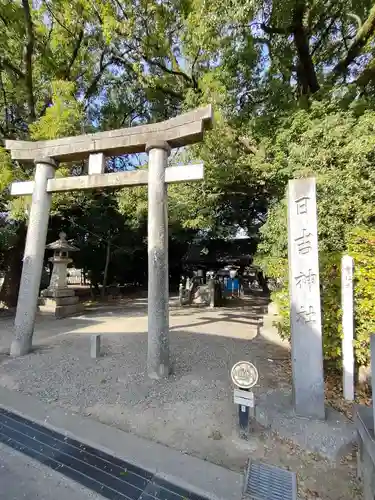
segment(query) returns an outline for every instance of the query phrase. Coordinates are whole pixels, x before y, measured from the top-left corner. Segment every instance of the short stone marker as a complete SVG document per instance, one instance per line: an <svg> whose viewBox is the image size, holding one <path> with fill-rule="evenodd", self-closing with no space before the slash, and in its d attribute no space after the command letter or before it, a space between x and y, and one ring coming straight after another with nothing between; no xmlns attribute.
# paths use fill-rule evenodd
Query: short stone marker
<svg viewBox="0 0 375 500"><path fill-rule="evenodd" d="M90 352L91 358L96 359L96 358L100 357L100 351L101 339L100 334L94 334L90 336Z"/></svg>
<svg viewBox="0 0 375 500"><path fill-rule="evenodd" d="M353 289L353 277L354 263L353 258L347 255L342 256L341 275L341 293L342 315L342 326L343 332L342 347L343 369L343 395L346 400L350 401L354 401L354 349L353 345L354 333L354 312Z"/></svg>
<svg viewBox="0 0 375 500"><path fill-rule="evenodd" d="M323 363L322 334L318 252L316 196L316 186L314 177L289 181L288 198L288 237L290 313L293 381L294 405L295 411L298 416L319 419L325 419Z"/></svg>

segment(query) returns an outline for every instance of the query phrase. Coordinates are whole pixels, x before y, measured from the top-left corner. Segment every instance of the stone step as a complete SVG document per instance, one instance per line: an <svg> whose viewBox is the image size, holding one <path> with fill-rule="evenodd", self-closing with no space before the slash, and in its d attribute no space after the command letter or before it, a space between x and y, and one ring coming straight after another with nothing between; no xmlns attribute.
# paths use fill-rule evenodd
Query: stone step
<svg viewBox="0 0 375 500"><path fill-rule="evenodd" d="M62 288L64 289L57 289L53 290L49 289L42 290L41 295L43 298L47 298L47 297L51 298L55 298L70 297L75 295L75 293L74 289L66 288Z"/></svg>
<svg viewBox="0 0 375 500"><path fill-rule="evenodd" d="M55 312L55 317L60 319L66 317L77 314L81 313L85 310L84 304L80 303L75 304L62 306L57 306Z"/></svg>
<svg viewBox="0 0 375 500"><path fill-rule="evenodd" d="M79 301L79 297L75 296L69 296L71 297L66 297L46 298L42 298L40 304L41 305L49 307L50 306L54 307L57 306L61 306L77 304Z"/></svg>
<svg viewBox="0 0 375 500"><path fill-rule="evenodd" d="M76 303L64 305L58 305L55 303L50 303L47 305L40 305L39 308L40 312L45 313L53 314L58 319L74 315L83 312L85 308L83 303L76 302Z"/></svg>

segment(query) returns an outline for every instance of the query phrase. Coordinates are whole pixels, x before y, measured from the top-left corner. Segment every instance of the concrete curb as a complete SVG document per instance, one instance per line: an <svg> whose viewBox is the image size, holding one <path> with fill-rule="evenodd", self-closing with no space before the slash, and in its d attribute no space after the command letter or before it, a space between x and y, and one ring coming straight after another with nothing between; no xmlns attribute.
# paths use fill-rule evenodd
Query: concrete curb
<svg viewBox="0 0 375 500"><path fill-rule="evenodd" d="M216 465L133 435L91 419L77 415L63 409L48 405L31 396L0 387L0 407L13 412L36 423L44 426L96 448L149 471L157 476L198 495L206 497L211 500L238 500L242 497L243 479L242 475Z"/></svg>

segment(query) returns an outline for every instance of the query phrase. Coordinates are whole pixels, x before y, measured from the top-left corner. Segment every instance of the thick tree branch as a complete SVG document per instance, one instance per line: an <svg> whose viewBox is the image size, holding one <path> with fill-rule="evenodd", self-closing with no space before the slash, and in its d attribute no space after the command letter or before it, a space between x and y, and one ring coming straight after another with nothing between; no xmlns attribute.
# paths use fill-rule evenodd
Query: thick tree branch
<svg viewBox="0 0 375 500"><path fill-rule="evenodd" d="M4 138L8 136L7 129L5 129L0 123L0 133ZM2 142L2 146L4 146L3 141Z"/></svg>
<svg viewBox="0 0 375 500"><path fill-rule="evenodd" d="M22 4L24 12L25 27L26 37L26 45L24 54L25 70L25 80L27 93L29 113L29 120L31 121L35 120L36 115L35 112L35 105L33 89L33 72L32 61L35 41L34 36L34 30L29 2L28 0L22 0Z"/></svg>
<svg viewBox="0 0 375 500"><path fill-rule="evenodd" d="M149 58L145 55L143 53L142 57L147 63L153 66L157 67L163 71L169 74L177 76L182 78L191 85L193 83L191 77L185 73L181 71L168 68L167 66L159 61Z"/></svg>
<svg viewBox="0 0 375 500"><path fill-rule="evenodd" d="M128 113L124 113L124 114L121 120L120 121L120 127L123 127L126 123L129 117L131 119L130 121L130 125L128 126L131 126L131 121L133 120L132 115L136 112L136 108L132 108Z"/></svg>
<svg viewBox="0 0 375 500"><path fill-rule="evenodd" d="M178 92L168 88L164 87L160 85L156 84L154 87L155 89L160 91L167 95L168 95L181 101L183 100L184 96L181 92Z"/></svg>
<svg viewBox="0 0 375 500"><path fill-rule="evenodd" d="M333 17L329 23L328 24L326 28L321 35L319 39L314 46L311 51L311 56L313 56L317 50L319 50L322 45L327 39L327 38L337 19L337 17Z"/></svg>
<svg viewBox="0 0 375 500"><path fill-rule="evenodd" d="M52 106L52 97L50 96L47 98L46 98L45 102L39 114L38 118L42 117L46 112L46 111L51 104Z"/></svg>
<svg viewBox="0 0 375 500"><path fill-rule="evenodd" d="M46 49L49 48L50 44L50 42L54 27L54 22L55 21L51 20L49 32L47 38L45 45L45 49L44 52L46 52Z"/></svg>
<svg viewBox="0 0 375 500"><path fill-rule="evenodd" d="M115 2L120 10L125 19L128 19L128 15L125 10L122 4L119 0L115 0ZM146 5L147 7L147 2Z"/></svg>
<svg viewBox="0 0 375 500"><path fill-rule="evenodd" d="M375 60L372 60L366 67L363 71L359 76L355 82L358 85L362 87L366 87L370 82L374 82L375 80Z"/></svg>
<svg viewBox="0 0 375 500"><path fill-rule="evenodd" d="M197 89L197 83L192 76L190 76L184 72L179 69L168 68L164 63L149 56L143 51L139 49L141 48L130 44L125 40L123 40L123 44L128 48L127 53L134 52L135 58L142 59L151 66L157 67L166 73L172 75L179 77L183 79L193 88ZM178 63L174 56L172 51L169 56L172 61L172 66L179 67ZM134 36L135 43L136 41L141 47L142 43L142 40ZM124 34L118 29L115 30L119 36L124 37ZM117 54L114 54L114 58L119 62L121 62L121 60ZM156 44L153 48L158 52L161 48ZM123 62L127 65L127 60Z"/></svg>
<svg viewBox="0 0 375 500"><path fill-rule="evenodd" d="M112 53L111 56L112 61L123 65L127 68L131 67L129 62L124 56L128 54L132 50L130 49L128 50L122 54Z"/></svg>
<svg viewBox="0 0 375 500"><path fill-rule="evenodd" d="M293 23L292 30L296 49L298 54L299 62L297 74L304 94L309 92L314 93L318 91L320 87L318 81L315 69L310 52L308 37L303 23L306 6L305 2L302 0L296 4L293 14Z"/></svg>
<svg viewBox="0 0 375 500"><path fill-rule="evenodd" d="M17 75L17 77L21 79L25 79L25 74L17 67L6 58L0 58L0 66L6 68L12 72Z"/></svg>
<svg viewBox="0 0 375 500"><path fill-rule="evenodd" d="M6 136L8 129L9 118L8 107L7 97L3 81L3 76L1 70L0 72L0 84L3 97L4 120L5 124L5 129L3 133L4 136Z"/></svg>
<svg viewBox="0 0 375 500"><path fill-rule="evenodd" d="M197 64L199 56L201 52L201 48L199 48L194 59L192 63L191 70L192 79L194 84L194 88L198 88L198 81L194 73L195 67L196 63Z"/></svg>
<svg viewBox="0 0 375 500"><path fill-rule="evenodd" d="M49 6L47 2L44 2L44 4L49 12L52 18L65 30L73 37L74 35L74 33L62 23Z"/></svg>
<svg viewBox="0 0 375 500"><path fill-rule="evenodd" d="M349 66L356 58L360 53L370 39L373 35L375 31L375 4L371 9L368 18L362 26L358 31L350 47L346 56L337 64L333 70L334 78L335 80L341 74L346 72Z"/></svg>
<svg viewBox="0 0 375 500"><path fill-rule="evenodd" d="M79 32L78 38L76 40L70 60L67 68L65 72L64 76L65 80L70 78L71 71L74 64L77 58L82 44L84 33L84 28L82 27Z"/></svg>
<svg viewBox="0 0 375 500"><path fill-rule="evenodd" d="M0 18L2 22L3 22L5 26L8 26L9 25L9 21L2 15L0 13Z"/></svg>
<svg viewBox="0 0 375 500"><path fill-rule="evenodd" d="M112 56L105 64L104 62L104 58L107 53L105 49L101 55L98 73L94 76L87 89L85 93L85 98L86 100L90 99L96 90L98 84L100 79L102 76L106 68L112 64L113 64L114 60L114 56Z"/></svg>
<svg viewBox="0 0 375 500"><path fill-rule="evenodd" d="M269 26L264 23L260 23L262 24L260 25L264 32L268 34L280 34L285 35L293 33L291 27L285 28L281 28L273 26Z"/></svg>
<svg viewBox="0 0 375 500"><path fill-rule="evenodd" d="M332 0L327 3L324 10L315 25L311 27L309 33L316 33L322 31L326 25L329 19L333 18L337 19L341 12L340 6L337 7L337 0Z"/></svg>
<svg viewBox="0 0 375 500"><path fill-rule="evenodd" d="M92 1L90 1L90 4L92 8L95 13L96 17L99 22L99 23L102 27L103 24L103 20L102 17L101 17L99 12L96 7L95 3Z"/></svg>

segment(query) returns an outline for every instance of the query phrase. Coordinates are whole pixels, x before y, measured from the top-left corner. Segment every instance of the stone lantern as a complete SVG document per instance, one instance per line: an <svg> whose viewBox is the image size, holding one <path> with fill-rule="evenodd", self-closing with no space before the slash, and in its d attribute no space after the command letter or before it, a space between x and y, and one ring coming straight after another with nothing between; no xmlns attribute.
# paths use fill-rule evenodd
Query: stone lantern
<svg viewBox="0 0 375 500"><path fill-rule="evenodd" d="M45 246L47 250L53 250L53 256L48 260L53 264L53 268L50 283L48 288L41 292L42 300L40 310L47 312L53 312L57 318L66 317L81 311L83 306L79 302L79 298L75 296L74 289L68 288L67 279L67 266L73 261L69 256L69 252L75 252L80 249L68 243L66 239L66 233L60 232L58 240Z"/></svg>

